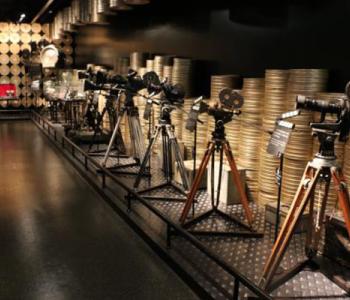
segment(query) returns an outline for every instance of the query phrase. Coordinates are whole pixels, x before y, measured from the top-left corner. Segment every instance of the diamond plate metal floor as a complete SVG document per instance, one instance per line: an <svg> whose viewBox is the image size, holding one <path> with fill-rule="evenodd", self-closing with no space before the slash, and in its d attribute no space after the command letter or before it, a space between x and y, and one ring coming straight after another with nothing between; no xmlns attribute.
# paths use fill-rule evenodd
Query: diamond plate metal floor
<svg viewBox="0 0 350 300"><path fill-rule="evenodd" d="M274 238L274 227L265 221L265 213L264 208L252 203L250 204L254 217L254 229L265 232L263 238L222 237L202 236L197 238L228 263L239 270L255 283L259 281L263 267L272 249ZM225 299L230 298L233 292L233 283L232 278L200 253L191 245L179 237L173 237L172 242L173 247L192 270L199 282L204 278L203 283L216 299ZM346 292L331 281L319 271L309 271L305 270L273 292L273 296L279 299L350 299ZM305 234L295 234L284 257L282 264L282 268L288 268L305 259L304 252ZM212 217L196 225L195 230L209 230L234 231L239 229L236 225L229 222ZM156 207L176 222L179 218L183 208L183 203L170 201L155 201L149 200ZM152 159L151 169L152 177L142 179L139 190L163 183L164 179L156 154ZM206 191L202 190L198 192L194 215L198 215L212 208ZM244 215L241 205L221 206L221 210L244 221ZM174 193L182 195L167 187L161 190L153 191L149 194L166 197L174 197ZM333 264L333 273L339 272L350 281L350 270L342 269ZM122 174L121 179L132 188L136 176ZM118 160L114 158L109 158L108 167L120 163L131 163L130 159ZM241 288L240 293L241 300L250 296L246 289ZM137 172L139 167L126 168L126 170ZM103 157L95 157L98 161ZM208 285L209 280L213 286ZM136 201L134 205L138 205Z"/></svg>

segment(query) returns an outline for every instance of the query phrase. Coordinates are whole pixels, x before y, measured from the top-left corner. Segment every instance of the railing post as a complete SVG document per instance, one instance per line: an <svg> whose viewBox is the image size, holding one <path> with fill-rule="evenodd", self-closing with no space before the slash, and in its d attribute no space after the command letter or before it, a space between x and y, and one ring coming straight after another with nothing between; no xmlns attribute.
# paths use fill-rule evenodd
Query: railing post
<svg viewBox="0 0 350 300"><path fill-rule="evenodd" d="M239 298L239 285L240 283L238 279L236 278L235 277L234 284L233 299L234 300L238 300Z"/></svg>
<svg viewBox="0 0 350 300"><path fill-rule="evenodd" d="M65 142L63 136L62 138L61 142L62 146L63 150L65 147Z"/></svg>
<svg viewBox="0 0 350 300"><path fill-rule="evenodd" d="M54 140L57 141L57 133L55 129L54 134Z"/></svg>

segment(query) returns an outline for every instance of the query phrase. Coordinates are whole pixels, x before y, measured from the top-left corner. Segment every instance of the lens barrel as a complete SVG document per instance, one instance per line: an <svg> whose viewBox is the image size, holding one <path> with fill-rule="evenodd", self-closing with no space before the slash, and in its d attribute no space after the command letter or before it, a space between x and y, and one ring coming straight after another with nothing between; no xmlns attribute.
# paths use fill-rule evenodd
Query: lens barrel
<svg viewBox="0 0 350 300"><path fill-rule="evenodd" d="M335 103L336 102L330 102L322 100L319 100L300 95L298 95L296 99L296 108L299 109L303 109L311 111L327 113L334 114L340 114L344 108L344 104L340 101Z"/></svg>

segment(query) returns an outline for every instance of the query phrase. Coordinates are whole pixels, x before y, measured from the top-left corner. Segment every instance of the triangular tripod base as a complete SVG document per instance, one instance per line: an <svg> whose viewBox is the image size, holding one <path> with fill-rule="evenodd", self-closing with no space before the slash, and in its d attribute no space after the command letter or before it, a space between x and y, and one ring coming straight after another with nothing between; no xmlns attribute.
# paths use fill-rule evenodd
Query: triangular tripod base
<svg viewBox="0 0 350 300"><path fill-rule="evenodd" d="M249 226L241 221L237 218L226 213L222 211L217 208L214 208L200 215L188 222L182 226L189 232L195 235L199 235L206 236L204 235L213 236L245 237L252 238L259 238L263 237L263 233L258 232L254 230ZM226 229L222 230L210 230L190 229L195 226L203 223L207 220L214 217L222 219L226 223L230 223L236 227L240 227L244 230L234 231L227 231Z"/></svg>
<svg viewBox="0 0 350 300"><path fill-rule="evenodd" d="M139 171L135 170L128 170L128 168L140 167L140 164L136 162L135 163L121 164L117 164L106 167L105 168L115 174L132 175L139 175ZM151 177L151 175L149 172L145 172L142 176L147 177ZM98 170L98 172L102 172L102 170Z"/></svg>
<svg viewBox="0 0 350 300"><path fill-rule="evenodd" d="M150 188L138 191L138 193L143 197L141 198L157 201L167 201L182 202L186 201L186 197L173 197L165 195L163 195L167 192L163 189L172 189L177 193L186 196L186 193L176 184L171 181L169 181L156 186L150 187ZM162 195L153 194L149 195L145 195L143 194L154 192L158 190L163 190L163 193Z"/></svg>
<svg viewBox="0 0 350 300"><path fill-rule="evenodd" d="M132 164L128 165L120 165L108 167L105 168L107 169L114 174L130 175L134 175L135 176L139 174L139 172L126 170L123 168L126 168L138 166L138 164ZM150 173L146 173L141 176L147 177L151 177L151 175ZM102 173L103 173L102 169L98 169L97 172Z"/></svg>
<svg viewBox="0 0 350 300"><path fill-rule="evenodd" d="M287 270L280 272L276 272L276 275L274 279L266 290L267 292L271 292L281 286L299 273L304 270L310 270L312 271L319 270L319 266L316 262L311 259L307 259L303 261L299 263L298 263L291 268Z"/></svg>
<svg viewBox="0 0 350 300"><path fill-rule="evenodd" d="M114 161L109 160L107 164L104 168L115 174L132 175L137 175L139 174L139 170L140 164L138 160L129 156L125 155L124 155L112 154L114 155L109 155L110 158L114 158ZM149 171L145 172L144 172L143 176L147 177L151 177ZM100 173L103 172L102 168L96 171ZM96 156L100 156L101 158L101 155L94 155Z"/></svg>

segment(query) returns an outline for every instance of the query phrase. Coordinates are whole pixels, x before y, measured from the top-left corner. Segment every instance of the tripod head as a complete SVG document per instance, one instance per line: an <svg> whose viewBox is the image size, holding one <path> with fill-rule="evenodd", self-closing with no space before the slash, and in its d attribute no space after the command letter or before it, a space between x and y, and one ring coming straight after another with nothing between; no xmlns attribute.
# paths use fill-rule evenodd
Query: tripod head
<svg viewBox="0 0 350 300"><path fill-rule="evenodd" d="M348 139L350 131L350 102L349 98L350 94L350 81L346 87L346 97L341 98L331 102L311 98L299 95L296 99L296 108L311 111L320 112L321 116L319 121L310 123L310 127L311 127L314 133L323 132L324 134L335 135L339 136L339 141L345 141ZM325 119L327 114L336 115L337 119L335 122L326 122Z"/></svg>

